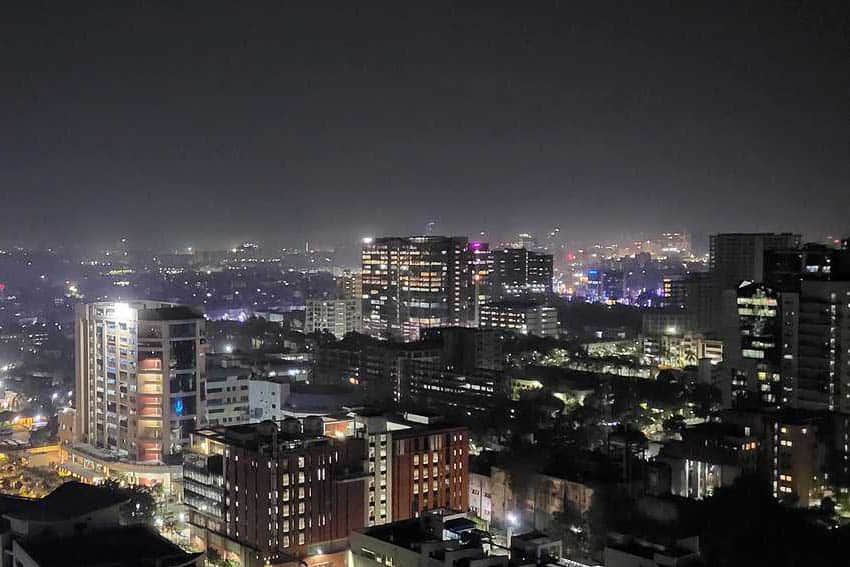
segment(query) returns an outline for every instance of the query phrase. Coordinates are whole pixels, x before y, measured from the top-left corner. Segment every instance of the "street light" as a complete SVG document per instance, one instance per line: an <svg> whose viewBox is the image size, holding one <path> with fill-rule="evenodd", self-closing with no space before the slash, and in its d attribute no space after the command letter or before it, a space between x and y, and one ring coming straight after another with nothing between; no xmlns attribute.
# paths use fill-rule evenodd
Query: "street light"
<svg viewBox="0 0 850 567"><path fill-rule="evenodd" d="M511 547L511 541L513 533L513 529L519 526L519 519L516 513L512 512L508 512L506 517L507 519L507 546L509 550Z"/></svg>

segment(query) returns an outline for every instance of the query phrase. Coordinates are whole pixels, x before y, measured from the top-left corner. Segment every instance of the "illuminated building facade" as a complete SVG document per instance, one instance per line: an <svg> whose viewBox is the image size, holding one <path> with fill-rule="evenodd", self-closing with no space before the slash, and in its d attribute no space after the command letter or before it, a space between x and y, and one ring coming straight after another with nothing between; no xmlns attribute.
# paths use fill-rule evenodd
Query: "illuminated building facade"
<svg viewBox="0 0 850 567"><path fill-rule="evenodd" d="M536 253L524 248L507 248L494 251L493 256L493 270L492 277L495 295L502 298L519 297L530 295L547 295L552 292L553 272L553 256L549 254Z"/></svg>
<svg viewBox="0 0 850 567"><path fill-rule="evenodd" d="M542 337L558 337L558 321L557 312L555 308L528 302L506 301L481 306L479 327L483 329L495 329Z"/></svg>
<svg viewBox="0 0 850 567"><path fill-rule="evenodd" d="M357 298L349 299L310 299L306 300L305 323L305 333L323 332L329 332L340 339L350 332L359 332L362 326L361 299Z"/></svg>
<svg viewBox="0 0 850 567"><path fill-rule="evenodd" d="M335 280L339 297L346 299L360 299L362 295L362 283L360 271L345 270L339 275L335 276Z"/></svg>
<svg viewBox="0 0 850 567"><path fill-rule="evenodd" d="M469 317L468 309L471 277L468 256L468 240L464 237L418 236L405 238L395 237L365 239L362 251L363 327L364 333L377 337L390 337L415 341L423 328L466 324Z"/></svg>
<svg viewBox="0 0 850 567"><path fill-rule="evenodd" d="M708 338L696 333L687 333L683 335L675 334L666 334L643 337L643 353L651 363L672 368L684 368L690 366L696 366L703 360L707 360L714 365L723 362L724 345L722 340Z"/></svg>
<svg viewBox="0 0 850 567"><path fill-rule="evenodd" d="M762 402L768 405L778 405L782 399L781 379L782 331L782 316L780 312L778 295L761 284L744 285L738 290L737 307L740 335L740 354L743 364L739 372L745 371L750 373L748 382L754 385Z"/></svg>
<svg viewBox="0 0 850 567"><path fill-rule="evenodd" d="M468 312L469 316L469 323L473 326L477 326L479 321L479 312L480 306L490 300L493 294L493 284L492 280L493 266L493 256L487 243L477 241L469 242L468 253L469 273L471 280L468 284L470 288Z"/></svg>
<svg viewBox="0 0 850 567"><path fill-rule="evenodd" d="M409 359L402 361L399 379L400 389L399 399L402 403L411 407L424 407L436 411L444 411L448 408L469 415L491 412L499 401L501 372L481 368L467 369L452 369L441 363L432 361Z"/></svg>
<svg viewBox="0 0 850 567"><path fill-rule="evenodd" d="M222 557L250 566L276 565L307 557L319 564L345 565L335 557L346 549L349 531L366 525L366 445L363 437L347 436L343 433L328 435L322 418L313 416L300 420L291 418L277 424L273 421L199 430L193 433L191 447L184 460L184 481L185 499L188 506L191 538L202 547L216 549Z"/></svg>
<svg viewBox="0 0 850 567"><path fill-rule="evenodd" d="M393 432L391 450L392 521L417 517L427 510L442 508L452 510L468 510L469 498L469 447L468 430L464 427L454 427L436 423Z"/></svg>
<svg viewBox="0 0 850 567"><path fill-rule="evenodd" d="M798 335L796 364L797 376L795 393L798 407L812 409L825 409L850 414L850 280L844 281L802 281L798 302L799 309L794 328Z"/></svg>
<svg viewBox="0 0 850 567"><path fill-rule="evenodd" d="M782 233L724 233L710 236L710 257L709 262L711 277L710 311L711 315L710 327L717 332L730 324L727 318L734 315L735 310L727 303L734 296L723 292L730 290L736 290L742 282L763 282L765 274L765 253L770 251L799 249L801 242L800 234Z"/></svg>
<svg viewBox="0 0 850 567"><path fill-rule="evenodd" d="M96 448L109 451L129 460L144 462L163 462L180 453L191 432L205 417L205 320L202 313L186 306L153 301L135 301L127 303L103 302L79 306L76 316L76 425L77 439Z"/></svg>

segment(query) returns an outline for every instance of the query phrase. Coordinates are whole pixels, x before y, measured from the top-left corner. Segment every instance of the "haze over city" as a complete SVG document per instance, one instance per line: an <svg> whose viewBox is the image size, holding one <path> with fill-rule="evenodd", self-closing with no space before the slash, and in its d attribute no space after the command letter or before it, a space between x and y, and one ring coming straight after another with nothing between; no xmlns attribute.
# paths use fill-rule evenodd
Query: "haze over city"
<svg viewBox="0 0 850 567"><path fill-rule="evenodd" d="M6 72L0 79L0 188L0 243L23 245L78 242L103 246L126 235L138 246L223 248L249 238L288 247L305 240L334 247L366 235L418 233L433 219L446 234L488 232L499 235L560 226L568 239L630 238L670 229L687 230L705 240L709 232L792 229L817 238L849 229L844 211L850 204L846 29L840 3L808 4L527 3L321 4L252 3L237 10L229 2L178 5L154 2L73 4L29 1L9 8L0 24Z"/></svg>

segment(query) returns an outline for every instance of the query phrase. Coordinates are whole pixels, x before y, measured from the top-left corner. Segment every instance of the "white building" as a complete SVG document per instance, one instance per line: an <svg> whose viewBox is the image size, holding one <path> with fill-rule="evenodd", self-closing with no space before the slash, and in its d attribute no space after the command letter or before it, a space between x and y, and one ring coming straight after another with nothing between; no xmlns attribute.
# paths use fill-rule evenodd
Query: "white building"
<svg viewBox="0 0 850 567"><path fill-rule="evenodd" d="M227 356L207 355L208 362L206 388L207 421L209 425L231 425L248 422L250 410L249 401L249 384L252 374L252 369L245 363L235 358Z"/></svg>
<svg viewBox="0 0 850 567"><path fill-rule="evenodd" d="M78 306L75 333L76 363L75 401L77 422L75 428L78 441L115 454L118 458L142 462L161 462L180 451L206 414L202 388L205 378L204 336L205 320L202 313L190 307L155 301L134 301L130 302L103 302Z"/></svg>
<svg viewBox="0 0 850 567"><path fill-rule="evenodd" d="M483 474L472 472L469 475L469 511L482 520L489 527L492 517L491 484L489 474Z"/></svg>
<svg viewBox="0 0 850 567"><path fill-rule="evenodd" d="M349 333L362 331L362 302L359 298L333 299L310 299L306 300L305 324L305 334L324 331L333 333L339 340Z"/></svg>
<svg viewBox="0 0 850 567"><path fill-rule="evenodd" d="M255 377L248 382L248 396L251 421L274 420L280 420L290 416L282 412L290 395L290 379L283 377Z"/></svg>

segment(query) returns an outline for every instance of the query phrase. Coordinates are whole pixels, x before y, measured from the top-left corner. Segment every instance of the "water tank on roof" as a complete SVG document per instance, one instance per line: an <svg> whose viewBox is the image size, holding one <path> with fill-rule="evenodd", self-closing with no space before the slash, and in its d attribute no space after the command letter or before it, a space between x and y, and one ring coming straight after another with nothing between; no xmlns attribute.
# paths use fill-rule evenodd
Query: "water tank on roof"
<svg viewBox="0 0 850 567"><path fill-rule="evenodd" d="M300 421L295 418L290 417L283 420L281 427L281 431L285 434L292 435L297 435L302 433L302 425Z"/></svg>
<svg viewBox="0 0 850 567"><path fill-rule="evenodd" d="M304 419L303 424L303 430L305 434L320 436L324 434L324 426L323 419L318 416L309 416Z"/></svg>

